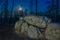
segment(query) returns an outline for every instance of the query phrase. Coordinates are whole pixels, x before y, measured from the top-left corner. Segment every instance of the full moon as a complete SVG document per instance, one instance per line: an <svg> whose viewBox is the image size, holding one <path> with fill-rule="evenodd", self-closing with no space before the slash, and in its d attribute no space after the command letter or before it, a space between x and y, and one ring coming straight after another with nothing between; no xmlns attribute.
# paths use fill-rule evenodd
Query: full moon
<svg viewBox="0 0 60 40"><path fill-rule="evenodd" d="M24 9L20 7L19 10L22 11Z"/></svg>

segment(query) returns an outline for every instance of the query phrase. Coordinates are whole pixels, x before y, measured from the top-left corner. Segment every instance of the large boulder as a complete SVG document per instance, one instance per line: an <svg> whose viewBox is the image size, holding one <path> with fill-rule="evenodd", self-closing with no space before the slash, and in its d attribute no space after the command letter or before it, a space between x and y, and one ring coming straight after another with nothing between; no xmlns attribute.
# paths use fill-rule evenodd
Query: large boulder
<svg viewBox="0 0 60 40"><path fill-rule="evenodd" d="M43 38L43 34L41 34L40 30L37 28L45 28L47 24L51 22L52 21L49 21L47 17L47 20L45 16L45 18L36 16L27 16L23 18L20 18L20 20L16 22L15 26L16 32L21 33L25 36L29 36L27 37L38 39L39 38ZM30 24L32 25L28 25L28 23ZM21 21L21 19L22 19L22 20ZM25 22L24 23L24 21L25 21ZM47 23L47 21L48 21L48 22ZM33 27L33 25L34 25L34 26ZM36 27L35 28L35 26L36 26Z"/></svg>
<svg viewBox="0 0 60 40"><path fill-rule="evenodd" d="M17 21L19 22L16 22L15 28L16 32L22 34L23 36L31 38L36 39L40 38L42 35L39 30L37 30L34 26L30 25L29 27L27 23L22 23L21 25L21 22ZM41 36L40 37L40 35L41 35Z"/></svg>
<svg viewBox="0 0 60 40"><path fill-rule="evenodd" d="M52 23L50 24L49 24L46 30L45 35L48 40L60 40L60 24Z"/></svg>
<svg viewBox="0 0 60 40"><path fill-rule="evenodd" d="M23 18L25 19L24 20L29 23L33 25L35 25L42 28L45 28L47 24L49 24L51 21L52 20L46 17L40 16L27 16Z"/></svg>

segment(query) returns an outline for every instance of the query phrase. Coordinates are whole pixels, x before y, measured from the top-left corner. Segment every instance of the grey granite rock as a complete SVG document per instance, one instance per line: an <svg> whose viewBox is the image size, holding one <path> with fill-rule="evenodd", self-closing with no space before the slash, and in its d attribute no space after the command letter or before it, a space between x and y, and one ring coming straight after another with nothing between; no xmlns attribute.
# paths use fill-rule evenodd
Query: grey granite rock
<svg viewBox="0 0 60 40"><path fill-rule="evenodd" d="M46 30L45 35L48 40L60 40L60 25L55 23L50 23L52 24L49 24Z"/></svg>

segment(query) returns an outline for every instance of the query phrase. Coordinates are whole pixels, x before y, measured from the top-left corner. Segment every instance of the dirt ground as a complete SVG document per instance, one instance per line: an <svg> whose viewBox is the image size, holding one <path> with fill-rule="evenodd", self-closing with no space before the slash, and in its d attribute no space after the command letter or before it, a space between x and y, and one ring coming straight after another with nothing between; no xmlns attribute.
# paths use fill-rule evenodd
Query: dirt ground
<svg viewBox="0 0 60 40"><path fill-rule="evenodd" d="M32 39L27 37L21 36L23 35L19 35L16 33L0 33L0 40L41 40L41 39ZM43 38L42 40L45 40Z"/></svg>

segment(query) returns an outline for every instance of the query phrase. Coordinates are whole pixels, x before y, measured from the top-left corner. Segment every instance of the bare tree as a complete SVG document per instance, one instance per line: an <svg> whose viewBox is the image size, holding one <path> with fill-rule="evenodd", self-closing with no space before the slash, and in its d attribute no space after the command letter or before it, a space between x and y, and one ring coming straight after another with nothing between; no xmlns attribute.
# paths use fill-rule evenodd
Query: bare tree
<svg viewBox="0 0 60 40"><path fill-rule="evenodd" d="M0 6L2 2L2 1L3 0L0 0Z"/></svg>
<svg viewBox="0 0 60 40"><path fill-rule="evenodd" d="M12 0L12 4L11 13L11 17L12 17L14 6L14 0Z"/></svg>
<svg viewBox="0 0 60 40"><path fill-rule="evenodd" d="M58 15L59 11L59 0L56 0L56 10L55 19Z"/></svg>
<svg viewBox="0 0 60 40"><path fill-rule="evenodd" d="M33 12L33 0L30 0L30 14L34 13ZM36 14L37 16L37 12L38 4L38 0L35 0L36 5L35 3L36 9Z"/></svg>
<svg viewBox="0 0 60 40"><path fill-rule="evenodd" d="M54 2L56 0L51 0L51 2L49 2L48 9L47 16L51 18L54 22L55 20L55 7L56 9Z"/></svg>
<svg viewBox="0 0 60 40"><path fill-rule="evenodd" d="M32 14L33 8L33 0L30 0L30 14Z"/></svg>
<svg viewBox="0 0 60 40"><path fill-rule="evenodd" d="M52 12L52 18L54 21L55 23L55 7L54 9L55 6L54 1L56 0L52 0L52 10L51 8Z"/></svg>
<svg viewBox="0 0 60 40"><path fill-rule="evenodd" d="M37 12L38 4L38 0L36 0L36 14L37 16Z"/></svg>
<svg viewBox="0 0 60 40"><path fill-rule="evenodd" d="M8 0L5 0L4 3L4 21L5 23L9 21L7 21L8 19Z"/></svg>

